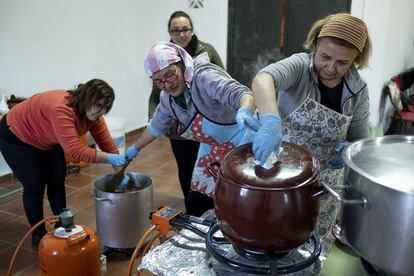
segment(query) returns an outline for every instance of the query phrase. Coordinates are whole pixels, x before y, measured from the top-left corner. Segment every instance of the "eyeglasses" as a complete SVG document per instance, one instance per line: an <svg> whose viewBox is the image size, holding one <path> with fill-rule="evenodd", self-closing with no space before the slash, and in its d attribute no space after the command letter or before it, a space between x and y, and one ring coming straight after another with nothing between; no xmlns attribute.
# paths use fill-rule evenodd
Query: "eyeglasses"
<svg viewBox="0 0 414 276"><path fill-rule="evenodd" d="M180 30L178 29L173 29L168 32L173 36L179 36L181 32L184 36L185 35L191 34L189 33L193 30L190 28L191 29L185 28Z"/></svg>
<svg viewBox="0 0 414 276"><path fill-rule="evenodd" d="M156 86L161 89L164 87L166 82L170 84L171 84L178 79L177 71L179 67L177 66L176 65L174 69L172 68L167 71L163 76L163 77L159 79L154 79L153 77L153 80Z"/></svg>

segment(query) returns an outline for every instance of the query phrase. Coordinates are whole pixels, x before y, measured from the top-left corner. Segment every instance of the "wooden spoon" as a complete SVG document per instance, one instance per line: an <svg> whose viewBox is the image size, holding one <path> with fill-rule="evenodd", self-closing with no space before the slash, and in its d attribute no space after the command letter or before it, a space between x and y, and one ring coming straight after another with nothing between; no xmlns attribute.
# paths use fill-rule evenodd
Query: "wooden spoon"
<svg viewBox="0 0 414 276"><path fill-rule="evenodd" d="M114 187L114 188L120 185L124 177L125 170L127 166L128 166L131 160L129 160L119 171L114 174L112 178L110 183L109 184L110 187Z"/></svg>

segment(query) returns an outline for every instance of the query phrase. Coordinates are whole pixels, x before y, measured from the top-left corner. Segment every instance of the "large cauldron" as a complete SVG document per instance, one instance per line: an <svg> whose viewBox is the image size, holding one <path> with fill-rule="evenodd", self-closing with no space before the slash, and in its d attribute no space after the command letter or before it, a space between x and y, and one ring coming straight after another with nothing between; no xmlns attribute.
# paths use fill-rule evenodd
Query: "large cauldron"
<svg viewBox="0 0 414 276"><path fill-rule="evenodd" d="M343 158L345 162L345 189L343 199L333 191L329 190L343 203L342 224L343 234L348 242L357 252L371 263L392 275L414 275L414 143L414 136L391 135L383 137L366 139L356 142L349 146L343 154Z"/></svg>
<svg viewBox="0 0 414 276"><path fill-rule="evenodd" d="M226 238L232 241L239 248L252 251L273 254L286 252L299 246L308 240L315 225L319 209L319 197L325 190L318 185L319 164L312 154L298 146L290 143L282 142L283 151L274 166L268 170L256 164L251 148L251 143L241 146L228 153L221 164L216 164L221 167L217 177L215 193L215 210L220 229ZM212 172L214 162L209 168Z"/></svg>
<svg viewBox="0 0 414 276"><path fill-rule="evenodd" d="M148 175L134 172L128 173L130 180L126 189L120 189L114 188L111 184L112 174L97 179L94 184L94 193L96 216L97 232L102 245L112 248L134 248L139 241L140 238L150 226L148 215L153 209L153 179Z"/></svg>

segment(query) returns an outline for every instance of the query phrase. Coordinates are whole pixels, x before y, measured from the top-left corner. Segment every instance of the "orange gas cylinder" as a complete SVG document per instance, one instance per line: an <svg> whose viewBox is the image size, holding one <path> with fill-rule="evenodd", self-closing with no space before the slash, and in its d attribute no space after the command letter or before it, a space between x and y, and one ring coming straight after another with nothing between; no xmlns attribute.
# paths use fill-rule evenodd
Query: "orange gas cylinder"
<svg viewBox="0 0 414 276"><path fill-rule="evenodd" d="M48 232L40 241L38 253L39 253L39 264L41 275L48 275L71 276L75 275L79 276L84 275L92 276L101 275L100 264L100 250L99 239L93 230L86 226L73 225L70 230L67 228L59 227L52 232Z"/></svg>

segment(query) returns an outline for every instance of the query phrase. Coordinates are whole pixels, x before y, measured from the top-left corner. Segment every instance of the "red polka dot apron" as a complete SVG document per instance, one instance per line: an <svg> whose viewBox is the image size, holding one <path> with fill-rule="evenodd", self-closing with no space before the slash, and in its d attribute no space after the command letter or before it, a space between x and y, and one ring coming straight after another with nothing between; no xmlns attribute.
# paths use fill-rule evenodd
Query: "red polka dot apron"
<svg viewBox="0 0 414 276"><path fill-rule="evenodd" d="M238 146L244 137L242 132L238 128L237 124L225 125L220 125L209 120L199 113L195 117L189 127L184 131L182 125L179 125L179 133L183 132L180 136L184 138L200 142L200 147L196 163L194 168L191 185L191 189L205 194L214 198L215 180L208 170L207 168L208 164L216 161L221 162L226 154L233 149ZM218 168L212 168L215 170L218 172Z"/></svg>

